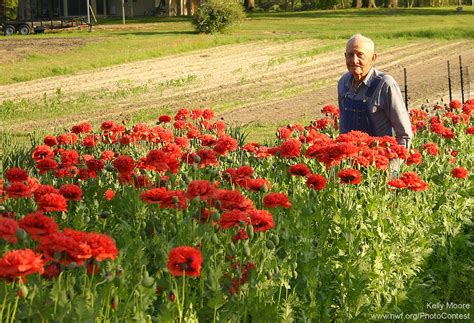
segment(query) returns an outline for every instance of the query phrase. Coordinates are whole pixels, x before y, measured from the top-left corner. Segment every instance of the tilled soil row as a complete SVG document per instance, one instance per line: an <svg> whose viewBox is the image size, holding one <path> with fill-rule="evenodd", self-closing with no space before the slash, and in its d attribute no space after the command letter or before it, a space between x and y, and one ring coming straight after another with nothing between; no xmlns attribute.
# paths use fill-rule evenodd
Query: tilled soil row
<svg viewBox="0 0 474 323"><path fill-rule="evenodd" d="M316 117L324 104L337 104L336 83L341 74L345 72L344 60L340 49L317 55L310 52L335 43L318 40L300 40L291 42L270 42L230 45L173 56L117 66L79 75L44 79L39 82L25 82L0 88L3 98L39 96L60 87L64 96L72 96L85 92L113 91L124 81L134 85L153 84L188 75L194 75L196 79L190 84L178 87L168 87L159 92L148 92L132 98L116 99L113 103L113 111L104 101L103 108L97 108L90 113L57 118L53 123L66 125L85 120L95 121L128 116L140 111L155 109L165 105L168 109L203 107L217 107L219 116L229 121L246 124L257 121L270 122ZM377 63L378 68L392 75L401 83L403 79L403 66L408 70L410 107L414 107L426 99L435 99L447 95L446 60L456 62L459 55L463 56L464 64L472 69L474 53L473 43L468 41L446 42L420 41L381 51ZM52 126L50 120L40 120L16 124L15 129L27 129Z"/></svg>

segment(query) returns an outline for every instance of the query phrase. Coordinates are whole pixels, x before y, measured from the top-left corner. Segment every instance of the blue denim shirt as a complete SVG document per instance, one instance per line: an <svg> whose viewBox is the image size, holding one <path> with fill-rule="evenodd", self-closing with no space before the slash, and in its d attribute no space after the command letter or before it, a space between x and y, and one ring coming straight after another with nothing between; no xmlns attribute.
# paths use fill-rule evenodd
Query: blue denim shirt
<svg viewBox="0 0 474 323"><path fill-rule="evenodd" d="M341 77L338 83L338 99L341 115L341 121L344 117L343 106L345 96L353 100L362 100L366 98L366 92L375 78L381 79L374 93L368 100L369 112L375 128L375 134L381 137L391 132L392 127L398 144L408 147L411 145L411 140L413 136L409 115L404 103L399 86L395 80L390 75L384 74L372 67L366 77L357 89L353 87L353 75L348 72ZM341 134L352 129L340 129Z"/></svg>

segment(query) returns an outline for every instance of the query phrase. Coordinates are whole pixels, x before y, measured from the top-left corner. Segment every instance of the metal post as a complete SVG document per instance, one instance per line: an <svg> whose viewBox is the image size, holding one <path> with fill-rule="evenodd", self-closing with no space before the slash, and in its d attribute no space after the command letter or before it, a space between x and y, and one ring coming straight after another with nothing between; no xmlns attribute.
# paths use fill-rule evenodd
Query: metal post
<svg viewBox="0 0 474 323"><path fill-rule="evenodd" d="M87 0L87 22L90 27L91 25L90 9L90 0Z"/></svg>
<svg viewBox="0 0 474 323"><path fill-rule="evenodd" d="M460 73L460 78L461 90L461 94L462 102L464 105L464 92L463 75L462 58L463 57L459 56Z"/></svg>
<svg viewBox="0 0 474 323"><path fill-rule="evenodd" d="M405 67L404 69L404 84L405 100L405 104L408 111L408 93L407 76L407 71Z"/></svg>
<svg viewBox="0 0 474 323"><path fill-rule="evenodd" d="M123 24L127 23L125 21L125 0L122 0L122 16Z"/></svg>
<svg viewBox="0 0 474 323"><path fill-rule="evenodd" d="M453 101L452 100L452 88L450 72L450 61L448 60L447 62L448 76L449 95L449 100L450 100L449 102Z"/></svg>

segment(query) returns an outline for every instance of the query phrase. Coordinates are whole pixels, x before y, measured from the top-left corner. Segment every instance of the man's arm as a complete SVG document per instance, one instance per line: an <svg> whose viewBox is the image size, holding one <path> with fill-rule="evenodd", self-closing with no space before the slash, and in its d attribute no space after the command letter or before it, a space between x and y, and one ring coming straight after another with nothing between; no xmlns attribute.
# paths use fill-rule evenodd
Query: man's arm
<svg viewBox="0 0 474 323"><path fill-rule="evenodd" d="M344 118L344 114L342 110L343 109L344 81L344 76L340 78L338 84L338 105L340 114L339 127L339 133L346 133L347 131L347 129L343 129L343 125L346 124L341 120Z"/></svg>
<svg viewBox="0 0 474 323"><path fill-rule="evenodd" d="M402 95L398 85L395 81L387 83L386 102L388 108L387 111L389 120L395 132L396 138L398 144L409 148L411 144L411 140L413 137L413 133L412 129L409 115L402 97Z"/></svg>

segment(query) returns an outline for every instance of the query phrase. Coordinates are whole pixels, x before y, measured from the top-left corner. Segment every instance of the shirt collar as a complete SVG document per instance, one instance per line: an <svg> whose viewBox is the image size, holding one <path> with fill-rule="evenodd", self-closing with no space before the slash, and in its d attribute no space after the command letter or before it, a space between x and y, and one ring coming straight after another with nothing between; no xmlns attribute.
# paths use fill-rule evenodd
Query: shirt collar
<svg viewBox="0 0 474 323"><path fill-rule="evenodd" d="M372 82L375 71L374 67L371 67L371 68L368 73L366 77L364 78L363 83L368 87L370 87L371 82Z"/></svg>
<svg viewBox="0 0 474 323"><path fill-rule="evenodd" d="M365 86L369 87L373 79L373 77L375 73L375 68L373 67L371 67L367 75L362 82ZM354 78L352 74L351 77L348 79L347 84L348 88L351 88L353 83Z"/></svg>

